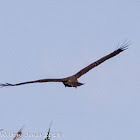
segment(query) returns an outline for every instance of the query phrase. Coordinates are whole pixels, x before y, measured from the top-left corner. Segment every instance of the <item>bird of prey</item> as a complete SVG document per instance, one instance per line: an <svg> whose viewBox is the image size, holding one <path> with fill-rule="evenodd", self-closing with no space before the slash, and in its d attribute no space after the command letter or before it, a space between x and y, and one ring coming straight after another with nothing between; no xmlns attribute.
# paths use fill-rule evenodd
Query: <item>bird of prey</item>
<svg viewBox="0 0 140 140"><path fill-rule="evenodd" d="M4 84L0 84L0 87L15 86L23 85L27 84L36 83L53 82L62 82L65 86L66 87L77 87L83 85L83 83L78 82L78 80L77 79L86 73L90 70L94 68L102 63L107 60L117 55L127 49L130 44L125 42L119 47L117 47L117 49L111 53L107 55L92 63L75 74L71 76L65 78L55 79L43 79L32 81L23 82L15 84L6 83Z"/></svg>

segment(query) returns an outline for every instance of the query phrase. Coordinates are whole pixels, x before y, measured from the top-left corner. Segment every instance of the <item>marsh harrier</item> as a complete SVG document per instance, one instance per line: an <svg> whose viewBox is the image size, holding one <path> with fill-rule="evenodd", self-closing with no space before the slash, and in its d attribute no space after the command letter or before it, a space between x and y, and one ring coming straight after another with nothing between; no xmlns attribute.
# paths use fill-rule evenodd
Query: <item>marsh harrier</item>
<svg viewBox="0 0 140 140"><path fill-rule="evenodd" d="M75 74L71 76L65 78L53 79L43 79L32 81L23 82L15 84L6 83L4 84L0 84L0 87L12 86L16 86L28 84L35 83L53 82L62 82L65 86L66 87L77 87L83 85L83 83L78 82L78 80L77 79L86 73L90 70L94 68L102 63L107 60L117 55L127 49L127 47L131 44L124 42L121 46L111 53L107 55L92 63Z"/></svg>

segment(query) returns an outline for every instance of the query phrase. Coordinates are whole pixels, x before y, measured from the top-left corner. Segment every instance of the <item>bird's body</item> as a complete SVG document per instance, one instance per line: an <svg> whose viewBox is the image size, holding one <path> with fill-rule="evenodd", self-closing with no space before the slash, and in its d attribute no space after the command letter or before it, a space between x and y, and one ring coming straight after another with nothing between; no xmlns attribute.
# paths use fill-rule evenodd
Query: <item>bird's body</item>
<svg viewBox="0 0 140 140"><path fill-rule="evenodd" d="M65 78L63 79L63 83L65 86L66 87L75 87L83 85L83 83L79 83L76 77L74 76L70 76L72 77Z"/></svg>
<svg viewBox="0 0 140 140"><path fill-rule="evenodd" d="M117 55L126 49L127 49L127 47L131 44L125 43L121 46L121 47L109 54L94 62L81 70L75 74L71 76L65 78L55 79L42 79L33 81L29 81L15 84L11 84L7 83L3 84L0 84L0 87L11 86L17 86L26 84L35 83L51 82L62 82L65 86L66 87L77 87L83 85L83 83L78 82L78 80L77 79L86 73L93 68L99 65L105 61Z"/></svg>

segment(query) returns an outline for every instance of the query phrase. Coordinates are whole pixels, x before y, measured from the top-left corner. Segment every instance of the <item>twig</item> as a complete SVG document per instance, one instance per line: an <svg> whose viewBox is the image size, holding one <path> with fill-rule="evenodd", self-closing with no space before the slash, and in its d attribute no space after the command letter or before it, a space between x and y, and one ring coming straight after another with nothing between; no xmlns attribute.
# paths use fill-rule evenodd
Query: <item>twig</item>
<svg viewBox="0 0 140 140"><path fill-rule="evenodd" d="M17 133L13 140L16 140L21 137L22 133L22 130L24 126L17 132Z"/></svg>

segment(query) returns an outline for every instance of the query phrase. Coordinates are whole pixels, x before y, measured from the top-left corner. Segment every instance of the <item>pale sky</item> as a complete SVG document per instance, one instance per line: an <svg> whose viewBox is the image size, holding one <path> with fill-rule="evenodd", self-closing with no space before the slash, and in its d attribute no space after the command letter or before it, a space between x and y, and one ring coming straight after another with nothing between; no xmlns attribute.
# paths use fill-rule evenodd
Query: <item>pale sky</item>
<svg viewBox="0 0 140 140"><path fill-rule="evenodd" d="M63 84L59 83L52 83L34 84L15 87L0 88L0 103L1 109L0 118L0 129L5 129L1 132L17 133L23 125L23 135L21 140L43 140L45 137L27 137L26 134L31 133L39 133L46 134L52 120L51 132L61 133L60 137L53 137L52 140L140 140L140 75L139 77L140 68L140 0L108 0L104 1L98 0L71 0L69 1L63 0L4 0L0 2L0 62L1 66L0 71L0 83L15 83L46 78L60 78L74 74L84 67L115 50L118 44L123 42L126 39L132 43L129 49L92 70L80 78L79 82L86 84L77 88L65 88ZM3 140L11 140L13 137L0 138Z"/></svg>

